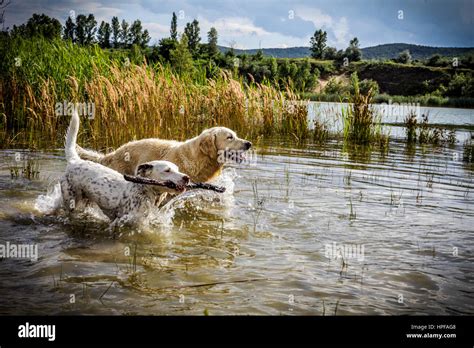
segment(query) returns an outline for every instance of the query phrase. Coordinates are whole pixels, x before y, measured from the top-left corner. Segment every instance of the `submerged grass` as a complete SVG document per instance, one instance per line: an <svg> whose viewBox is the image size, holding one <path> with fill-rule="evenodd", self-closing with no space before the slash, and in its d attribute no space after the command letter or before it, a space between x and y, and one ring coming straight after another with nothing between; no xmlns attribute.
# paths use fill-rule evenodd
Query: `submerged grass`
<svg viewBox="0 0 474 348"><path fill-rule="evenodd" d="M326 142L329 138L330 134L329 127L324 123L314 119L313 123L312 136L312 140L317 143L322 143Z"/></svg>
<svg viewBox="0 0 474 348"><path fill-rule="evenodd" d="M412 111L406 117L404 121L407 140L408 143L430 144L437 145L444 143L445 144L455 144L456 140L455 129L448 130L441 127L432 127L429 123L429 114L423 114L421 118L421 122L418 122L416 112Z"/></svg>
<svg viewBox="0 0 474 348"><path fill-rule="evenodd" d="M416 132L417 128L417 117L415 112L410 112L406 117L404 122L405 124L405 128L407 139L408 142L411 143L416 142L417 136Z"/></svg>
<svg viewBox="0 0 474 348"><path fill-rule="evenodd" d="M11 179L15 179L22 178L30 180L38 179L40 172L40 167L39 162L36 158L32 158L28 156L21 156L18 152L15 157L15 161L9 164L9 168L10 174Z"/></svg>
<svg viewBox="0 0 474 348"><path fill-rule="evenodd" d="M344 140L360 145L369 144L376 142L384 146L387 142L389 138L382 133L381 121L380 116L376 115L375 111L372 105L372 101L374 94L371 88L365 95L360 91L358 78L356 73L351 74L351 81L354 93L349 96L349 103L347 107L342 107L341 114L343 121L343 132Z"/></svg>
<svg viewBox="0 0 474 348"><path fill-rule="evenodd" d="M474 140L473 142L474 136L473 138L471 134L471 139L466 140L463 145L463 156L462 160L466 163L472 165L474 164Z"/></svg>

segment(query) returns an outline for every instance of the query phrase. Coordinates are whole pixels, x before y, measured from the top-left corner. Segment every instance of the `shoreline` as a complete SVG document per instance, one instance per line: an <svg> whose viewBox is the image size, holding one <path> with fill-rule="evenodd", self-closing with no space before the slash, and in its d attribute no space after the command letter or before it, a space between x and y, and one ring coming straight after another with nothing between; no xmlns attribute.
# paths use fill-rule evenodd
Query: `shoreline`
<svg viewBox="0 0 474 348"><path fill-rule="evenodd" d="M414 104L421 107L429 107L465 109L474 110L474 98L448 98L438 99L438 97L434 97L436 101L431 103L428 101L434 96L405 96L395 95L379 94L374 97L372 104ZM346 103L346 101L342 100L340 95L332 95L313 93L301 93L300 96L303 99L307 99L313 102L342 103Z"/></svg>

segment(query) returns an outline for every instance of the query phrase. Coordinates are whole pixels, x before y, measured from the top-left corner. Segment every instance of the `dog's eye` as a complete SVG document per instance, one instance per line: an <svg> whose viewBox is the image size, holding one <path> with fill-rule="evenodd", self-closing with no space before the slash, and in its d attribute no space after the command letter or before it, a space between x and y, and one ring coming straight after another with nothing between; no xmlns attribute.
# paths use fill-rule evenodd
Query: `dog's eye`
<svg viewBox="0 0 474 348"><path fill-rule="evenodd" d="M165 172L169 173L171 170L169 167L166 171L165 169Z"/></svg>
<svg viewBox="0 0 474 348"><path fill-rule="evenodd" d="M234 137L231 135L227 137L227 139L232 140Z"/></svg>

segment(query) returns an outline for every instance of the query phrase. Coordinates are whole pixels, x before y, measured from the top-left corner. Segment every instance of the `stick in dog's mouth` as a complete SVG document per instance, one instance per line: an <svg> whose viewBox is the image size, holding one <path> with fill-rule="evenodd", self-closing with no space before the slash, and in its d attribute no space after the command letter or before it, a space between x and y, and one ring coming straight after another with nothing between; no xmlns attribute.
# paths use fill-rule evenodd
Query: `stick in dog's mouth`
<svg viewBox="0 0 474 348"><path fill-rule="evenodd" d="M178 191L183 191L186 189L202 189L209 190L221 193L225 192L226 188L221 186L218 186L206 183L189 183L186 185L179 185L172 181L159 181L152 179L139 176L131 176L125 174L124 179L131 182L141 184L160 186L165 187Z"/></svg>

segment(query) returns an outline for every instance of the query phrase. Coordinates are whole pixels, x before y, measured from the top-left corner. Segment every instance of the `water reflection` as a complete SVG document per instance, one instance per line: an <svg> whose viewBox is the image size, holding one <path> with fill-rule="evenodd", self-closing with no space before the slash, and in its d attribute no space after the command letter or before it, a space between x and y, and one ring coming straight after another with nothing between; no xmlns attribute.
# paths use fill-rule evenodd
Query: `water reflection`
<svg viewBox="0 0 474 348"><path fill-rule="evenodd" d="M4 258L0 263L0 313L35 314L205 314L260 314L281 315L304 314L323 315L380 314L474 314L474 302L472 296L474 235L472 229L474 201L473 170L462 161L463 146L443 147L422 146L395 141L382 150L377 146L351 146L338 141L294 146L291 139L273 138L259 141L257 166L233 166L225 171L220 183L231 189L227 196L196 194L174 201L172 205L158 212L155 223L147 230L123 229L117 234L110 234L107 222L90 213L74 221L64 216L47 216L34 209L38 199L62 173L65 164L61 152L37 153L40 174L38 179L11 179L8 165L2 166L0 174L0 242L38 243L40 256L37 262ZM4 165L13 152L2 152Z"/></svg>

